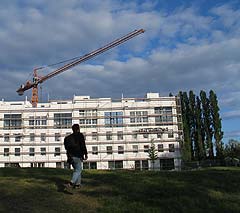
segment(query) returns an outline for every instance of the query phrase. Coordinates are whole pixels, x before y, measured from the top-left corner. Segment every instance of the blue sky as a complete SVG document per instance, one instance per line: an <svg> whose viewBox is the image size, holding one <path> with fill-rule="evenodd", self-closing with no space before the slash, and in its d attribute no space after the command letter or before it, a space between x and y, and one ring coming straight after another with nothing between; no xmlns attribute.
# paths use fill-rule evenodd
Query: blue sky
<svg viewBox="0 0 240 213"><path fill-rule="evenodd" d="M89 95L93 97L108 97L119 98L123 94L128 97L142 97L148 92L158 92L164 96L170 93L177 94L179 90L186 91L192 90L198 95L200 90L208 91L212 89L217 93L220 107L225 141L231 138L240 139L240 19L240 0L205 0L160 0L132 1L102 0L100 5L99 0L39 0L2 0L0 6L0 97L8 101L26 99L16 95L16 89L30 77L34 67L47 65L77 56L83 55L133 30L143 28L146 32L126 43L91 60L77 66L56 77L45 82L42 86L43 99L71 99L74 95ZM47 68L38 75L45 75L55 68ZM25 94L30 98L30 91Z"/></svg>

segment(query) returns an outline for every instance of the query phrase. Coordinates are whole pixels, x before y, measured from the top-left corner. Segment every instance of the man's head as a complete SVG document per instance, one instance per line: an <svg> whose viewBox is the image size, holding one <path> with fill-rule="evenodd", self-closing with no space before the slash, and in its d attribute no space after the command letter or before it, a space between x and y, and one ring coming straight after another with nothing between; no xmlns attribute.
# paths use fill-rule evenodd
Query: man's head
<svg viewBox="0 0 240 213"><path fill-rule="evenodd" d="M72 127L73 133L81 132L80 131L80 129L79 124L74 124Z"/></svg>

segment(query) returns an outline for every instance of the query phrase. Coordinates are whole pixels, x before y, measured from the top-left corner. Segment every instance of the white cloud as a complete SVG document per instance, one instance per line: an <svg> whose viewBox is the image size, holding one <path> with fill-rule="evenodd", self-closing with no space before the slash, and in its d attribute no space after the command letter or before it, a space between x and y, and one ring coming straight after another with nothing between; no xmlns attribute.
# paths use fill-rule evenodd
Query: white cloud
<svg viewBox="0 0 240 213"><path fill-rule="evenodd" d="M224 113L223 114L223 119L228 119L240 117L240 109L238 110L229 111Z"/></svg>
<svg viewBox="0 0 240 213"><path fill-rule="evenodd" d="M225 138L230 138L228 139L232 138L235 138L240 137L240 130L236 130L234 131L229 131L225 132L224 137Z"/></svg>
<svg viewBox="0 0 240 213"><path fill-rule="evenodd" d="M16 98L15 93L16 87L25 81L30 71L36 66L52 63L86 53L136 28L143 28L147 31L142 35L115 49L52 79L45 83L45 92L49 91L57 96L58 94L68 97L77 92L98 96L117 96L123 92L133 96L142 95L147 91L158 91L162 93L176 92L191 89L198 90L202 89L206 90L213 89L219 94L221 104L225 106L238 104L233 92L239 90L240 44L239 33L239 17L240 11L227 5L213 8L208 15L202 15L196 7L186 8L182 7L167 12L163 9L155 9L155 1L146 1L139 5L136 1L100 1L86 1L70 0L44 1L32 1L27 3L23 1L12 1L4 1L5 7L0 10L0 59L2 78L0 85L4 85L1 96ZM64 83L64 91L60 90ZM72 77L76 82L71 82Z"/></svg>

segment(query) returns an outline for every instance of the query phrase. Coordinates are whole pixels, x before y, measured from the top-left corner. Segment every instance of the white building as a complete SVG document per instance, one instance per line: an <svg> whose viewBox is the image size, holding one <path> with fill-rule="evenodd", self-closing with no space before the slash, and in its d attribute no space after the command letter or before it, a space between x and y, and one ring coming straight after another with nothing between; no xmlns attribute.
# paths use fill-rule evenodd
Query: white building
<svg viewBox="0 0 240 213"><path fill-rule="evenodd" d="M63 142L66 135L72 132L71 128L72 124L78 123L86 138L86 143L89 155L89 159L84 164L84 168L96 169L111 169L115 168L140 169L146 169L152 166L148 156L148 150L152 139L157 149L159 158L155 161L154 165L161 169L179 169L181 161L180 157L179 140L182 136L181 123L181 117L178 97L159 97L159 93L147 93L146 98L122 98L118 100L113 100L110 98L95 98L93 99L88 96L74 96L73 100L63 101L51 101L48 103L39 103L37 107L33 108L30 102L26 101L18 102L12 102L0 101L0 167L14 166L27 167L66 167L66 156Z"/></svg>

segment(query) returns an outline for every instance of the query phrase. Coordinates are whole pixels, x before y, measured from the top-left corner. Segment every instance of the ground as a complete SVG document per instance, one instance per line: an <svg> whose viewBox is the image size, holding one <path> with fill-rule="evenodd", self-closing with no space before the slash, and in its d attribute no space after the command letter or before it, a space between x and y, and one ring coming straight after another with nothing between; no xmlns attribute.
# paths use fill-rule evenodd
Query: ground
<svg viewBox="0 0 240 213"><path fill-rule="evenodd" d="M64 184L71 178L71 171L63 169L29 168L0 168L0 182L1 186L0 191L0 212L159 212L215 212L240 212L240 168L223 168L216 168L192 171L180 172L128 171L124 170L108 171L98 171L96 170L83 172L83 188L75 190L66 190Z"/></svg>

